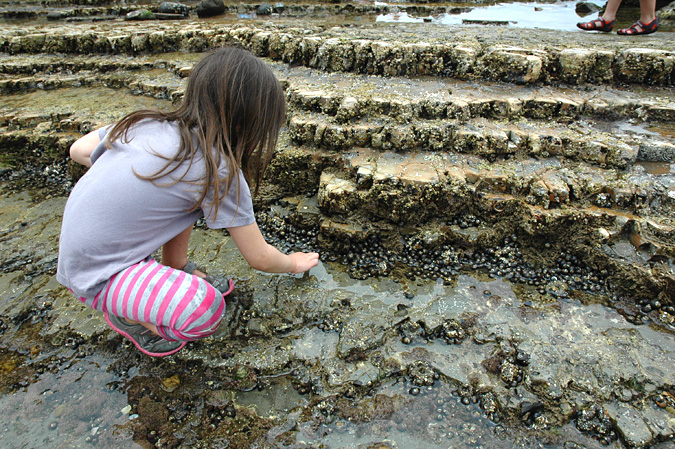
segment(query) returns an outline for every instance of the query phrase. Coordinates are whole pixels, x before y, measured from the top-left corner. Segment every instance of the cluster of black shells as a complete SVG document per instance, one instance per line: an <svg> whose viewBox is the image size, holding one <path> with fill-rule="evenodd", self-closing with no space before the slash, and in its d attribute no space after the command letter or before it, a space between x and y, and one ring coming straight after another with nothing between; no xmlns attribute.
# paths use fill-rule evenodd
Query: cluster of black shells
<svg viewBox="0 0 675 449"><path fill-rule="evenodd" d="M665 304L657 298L655 299L640 299L637 303L637 307L642 315L641 320L646 323L650 321L650 316L655 318L665 325L672 329L675 329L675 306Z"/></svg>
<svg viewBox="0 0 675 449"><path fill-rule="evenodd" d="M317 237L319 233L318 226L305 227L295 226L283 217L270 211L268 212L256 213L256 221L261 231L267 242L274 246L284 253L299 251L309 252L318 250Z"/></svg>
<svg viewBox="0 0 675 449"><path fill-rule="evenodd" d="M13 192L18 192L27 190L32 191L40 190L41 195L45 196L49 194L56 196L66 195L70 193L74 185L68 166L68 159L63 159L48 165L39 165L25 164L20 167L9 169L0 169L0 180L6 183L4 189Z"/></svg>
<svg viewBox="0 0 675 449"><path fill-rule="evenodd" d="M236 417L236 409L233 404L229 403L221 406L213 405L208 405L205 410L206 417L208 418L210 428L214 429L221 424L221 422L228 418L232 418Z"/></svg>
<svg viewBox="0 0 675 449"><path fill-rule="evenodd" d="M576 427L581 431L591 436L599 441L604 445L609 445L618 439L618 435L609 417L602 407L595 404L594 403L576 413L575 420Z"/></svg>
<svg viewBox="0 0 675 449"><path fill-rule="evenodd" d="M477 249L470 251L461 251L451 245L425 241L418 234L404 238L398 248L382 242L380 236L374 234L364 239L352 241L333 252L320 247L318 237L320 232L317 226L302 228L295 226L279 215L270 213L257 214L258 223L266 239L283 251L319 251L324 261L338 262L346 267L351 277L362 280L374 277L388 277L395 271L404 274L409 280L430 279L450 284L460 272L467 270L485 270L492 278L501 278L530 286L542 295L548 294L561 298L568 298L570 289L598 294L608 294L607 279L607 270L597 270L589 266L576 255L565 251L561 252L552 266L540 267L526 260L521 250L521 243L516 235L507 236L497 247ZM471 214L453 219L460 226L476 226L481 221ZM551 245L547 243L545 250L552 251Z"/></svg>

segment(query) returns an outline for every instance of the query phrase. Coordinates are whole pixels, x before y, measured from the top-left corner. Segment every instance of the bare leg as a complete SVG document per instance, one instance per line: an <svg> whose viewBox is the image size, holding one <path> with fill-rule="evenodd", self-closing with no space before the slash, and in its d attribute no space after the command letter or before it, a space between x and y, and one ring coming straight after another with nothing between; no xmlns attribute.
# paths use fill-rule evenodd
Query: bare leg
<svg viewBox="0 0 675 449"><path fill-rule="evenodd" d="M616 19L616 15L622 0L609 0L605 8L603 15L601 16L606 22L610 22ZM647 0L649 1L653 1L655 6L655 0Z"/></svg>
<svg viewBox="0 0 675 449"><path fill-rule="evenodd" d="M182 269L187 264L188 260L187 256L189 240L192 232L192 226L190 226L165 244L162 249L162 257L161 261L162 265L169 266L176 269ZM203 278L206 277L205 273L195 269L192 274L199 276Z"/></svg>
<svg viewBox="0 0 675 449"><path fill-rule="evenodd" d="M152 333L156 335L161 336L157 331L157 327L153 324L142 322L136 321L126 318L123 319L130 324L139 324L141 325L152 332Z"/></svg>
<svg viewBox="0 0 675 449"><path fill-rule="evenodd" d="M640 8L641 12L640 21L643 24L648 24L652 22L656 18L655 11L656 4L656 0L640 0Z"/></svg>
<svg viewBox="0 0 675 449"><path fill-rule="evenodd" d="M176 269L182 269L188 262L187 254L189 241L192 230L192 226L190 226L165 244L162 249L162 253L161 264ZM156 325L144 322L140 322L125 318L126 321L131 324L140 324L155 334L159 335ZM193 274L204 278L205 274L198 270L194 270Z"/></svg>

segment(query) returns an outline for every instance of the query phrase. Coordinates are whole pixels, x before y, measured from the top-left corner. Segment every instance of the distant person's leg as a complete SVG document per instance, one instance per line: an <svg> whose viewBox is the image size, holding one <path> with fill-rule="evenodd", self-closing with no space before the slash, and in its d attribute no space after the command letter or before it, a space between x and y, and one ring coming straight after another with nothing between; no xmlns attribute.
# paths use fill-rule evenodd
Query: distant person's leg
<svg viewBox="0 0 675 449"><path fill-rule="evenodd" d="M615 22L616 15L622 0L609 0L602 15L597 19L590 21L577 23L577 27L586 31L595 31L608 32L612 30Z"/></svg>
<svg viewBox="0 0 675 449"><path fill-rule="evenodd" d="M640 7L641 13L640 20L628 28L618 30L616 34L625 35L641 35L654 33L658 28L658 20L655 13L656 0L640 0Z"/></svg>

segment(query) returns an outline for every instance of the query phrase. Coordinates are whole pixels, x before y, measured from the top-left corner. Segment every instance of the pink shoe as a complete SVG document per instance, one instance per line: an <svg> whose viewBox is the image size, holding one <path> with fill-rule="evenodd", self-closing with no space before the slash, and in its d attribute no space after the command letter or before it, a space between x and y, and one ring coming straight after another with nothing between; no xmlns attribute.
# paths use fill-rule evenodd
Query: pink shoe
<svg viewBox="0 0 675 449"><path fill-rule="evenodd" d="M104 317L109 326L114 330L128 339L142 352L147 355L154 357L161 357L170 355L176 353L185 346L186 342L182 341L172 341L166 340L152 332L140 324L131 324L122 318L104 311Z"/></svg>

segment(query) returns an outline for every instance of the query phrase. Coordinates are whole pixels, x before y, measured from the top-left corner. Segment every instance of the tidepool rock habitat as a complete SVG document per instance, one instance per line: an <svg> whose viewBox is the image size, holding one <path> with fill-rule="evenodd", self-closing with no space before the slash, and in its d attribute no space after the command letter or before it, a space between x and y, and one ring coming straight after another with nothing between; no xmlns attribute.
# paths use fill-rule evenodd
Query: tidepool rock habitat
<svg viewBox="0 0 675 449"><path fill-rule="evenodd" d="M510 5L529 11L517 20L475 18L483 3L306 1L267 4L187 1L180 4L106 0L28 0L0 3L0 373L0 439L6 448L475 448L672 448L675 431L675 91L675 41L673 8L660 2L661 30L652 36L632 37L574 31L575 3ZM211 274L234 277L237 286L218 334L163 360L145 357L54 281L61 216L68 192L84 171L66 158L69 145L83 134L141 107L167 108L180 99L187 74L204 52L222 45L240 45L264 59L282 81L288 100L288 121L256 205L258 220L268 240L286 251L309 249L321 252L322 264L303 276L267 275L248 268L226 233L195 225L190 257ZM549 7L568 13L565 27L545 29ZM625 4L617 26L628 26L638 17L637 2ZM518 24L539 14L543 28Z"/></svg>

